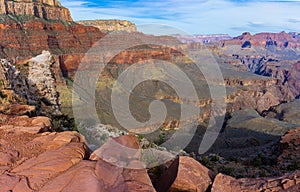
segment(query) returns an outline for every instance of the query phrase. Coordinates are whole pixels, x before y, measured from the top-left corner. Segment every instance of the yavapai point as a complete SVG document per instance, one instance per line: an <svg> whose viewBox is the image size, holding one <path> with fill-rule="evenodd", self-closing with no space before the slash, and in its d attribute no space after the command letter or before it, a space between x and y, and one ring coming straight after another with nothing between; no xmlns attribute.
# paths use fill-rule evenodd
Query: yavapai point
<svg viewBox="0 0 300 192"><path fill-rule="evenodd" d="M245 33L237 37L222 34L186 36L175 34L168 36L147 35L137 31L136 25L130 21L117 20L73 21L69 10L56 0L0 0L0 181L0 191L7 192L74 192L78 191L99 192L145 191L170 192L205 192L300 191L300 35L296 32L262 33L255 34ZM129 117L140 122L146 122L151 118L152 102L159 99L168 110L164 120L157 129L150 133L144 134L126 130L115 116L111 96L114 91L122 95L130 93L129 102L130 113L121 113L125 119ZM99 59L109 59L101 72L101 78L80 87L75 81L79 70L88 71L97 57L85 57L91 48L100 42L100 48L125 47L128 37L132 37L175 45L170 47L152 44L143 44L127 48L116 54L112 50L105 50L107 54ZM177 80L181 84L184 78L163 68L155 72L150 70L141 75L140 66L156 66L158 60L165 61L183 71L190 80L199 100L191 102L188 98L180 98L172 86L165 83L168 79ZM181 118L182 106L201 110L196 120L196 130L187 146L180 149L175 147L171 149L164 146L185 125L190 125L190 119ZM207 79L187 53L198 55L204 50L210 53L222 73L224 82L208 84ZM140 82L133 90L114 89L115 83L123 73L131 70L130 80L149 76L166 80L162 82L156 80ZM199 148L211 122L216 123L223 119L218 137L212 146L203 154L199 154ZM226 108L224 113L220 110L213 111L214 103L210 90L222 86L225 90L224 101ZM95 114L86 114L99 117L99 123L74 115L76 110L84 112L89 105L95 106ZM90 86L95 88L95 96L83 94ZM88 77L81 77L86 82L98 74L91 71ZM109 39L115 33L121 40ZM165 162L163 157L172 157ZM151 130L150 125L142 128Z"/></svg>

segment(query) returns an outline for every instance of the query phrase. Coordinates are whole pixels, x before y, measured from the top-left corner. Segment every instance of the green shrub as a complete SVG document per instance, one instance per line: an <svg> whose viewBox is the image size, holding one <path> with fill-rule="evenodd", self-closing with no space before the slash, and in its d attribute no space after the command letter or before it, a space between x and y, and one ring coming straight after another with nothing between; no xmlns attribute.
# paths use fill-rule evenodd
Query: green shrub
<svg viewBox="0 0 300 192"><path fill-rule="evenodd" d="M210 166L211 165L211 161L206 157L203 157L200 161L201 164L205 166Z"/></svg>
<svg viewBox="0 0 300 192"><path fill-rule="evenodd" d="M222 166L218 168L218 173L222 173L227 175L232 176L234 175L234 168L230 167Z"/></svg>
<svg viewBox="0 0 300 192"><path fill-rule="evenodd" d="M300 167L298 164L299 164L296 158L294 157L293 157L290 164L287 166L287 168L289 171L293 171L299 169Z"/></svg>

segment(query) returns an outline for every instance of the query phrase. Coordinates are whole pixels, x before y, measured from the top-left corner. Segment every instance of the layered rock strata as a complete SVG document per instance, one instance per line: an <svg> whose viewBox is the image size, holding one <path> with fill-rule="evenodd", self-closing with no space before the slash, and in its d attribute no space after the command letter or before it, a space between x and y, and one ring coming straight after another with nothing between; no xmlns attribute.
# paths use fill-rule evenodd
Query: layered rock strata
<svg viewBox="0 0 300 192"><path fill-rule="evenodd" d="M77 21L77 23L87 26L93 26L99 29L103 32L123 31L130 32L137 32L137 28L135 24L129 21L123 20L87 20L83 21Z"/></svg>
<svg viewBox="0 0 300 192"><path fill-rule="evenodd" d="M0 14L5 14L23 16L32 16L42 18L48 20L55 20L72 21L71 15L69 10L62 6L59 1L55 0L37 0L39 1L33 0L1 0L0 3Z"/></svg>

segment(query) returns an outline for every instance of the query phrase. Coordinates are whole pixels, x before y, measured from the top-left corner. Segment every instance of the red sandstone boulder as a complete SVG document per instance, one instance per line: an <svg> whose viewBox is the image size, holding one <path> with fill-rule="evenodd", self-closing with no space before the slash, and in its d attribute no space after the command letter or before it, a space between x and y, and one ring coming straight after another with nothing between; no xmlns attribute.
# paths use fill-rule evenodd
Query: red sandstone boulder
<svg viewBox="0 0 300 192"><path fill-rule="evenodd" d="M212 180L214 176L214 173L208 169L192 158L183 156L178 158L171 164L169 168L162 176L157 186L157 191L162 192L167 190L170 192L184 191L187 192L205 192L212 183Z"/></svg>
<svg viewBox="0 0 300 192"><path fill-rule="evenodd" d="M74 192L88 191L93 192L97 192L101 191L106 192L138 191L146 191L148 192L155 191L147 174L146 170L132 170L120 168L105 162L101 160L97 161L82 161L78 164L67 171L46 184L40 191L43 192L54 192L58 191L67 192L71 191Z"/></svg>
<svg viewBox="0 0 300 192"><path fill-rule="evenodd" d="M139 142L136 136L132 135L125 135L127 136L122 136L108 140L105 144L91 154L90 159L91 160L97 160L101 159L115 164L119 164L122 166L126 166L133 160L135 160L139 158L140 153L139 146Z"/></svg>
<svg viewBox="0 0 300 192"><path fill-rule="evenodd" d="M1 191L5 191L22 192L31 192L33 191L29 186L27 182L26 178L23 178L19 176L16 176L8 174L5 174L0 176L0 181Z"/></svg>
<svg viewBox="0 0 300 192"><path fill-rule="evenodd" d="M56 150L50 150L43 153L37 157L26 161L22 164L11 171L11 173L25 177L26 177L31 188L37 190L45 184L49 180L57 176L61 173L67 170L73 166L81 161L85 156L86 150L83 143L71 143L65 145L61 147Z"/></svg>
<svg viewBox="0 0 300 192"><path fill-rule="evenodd" d="M58 148L68 143L73 143L71 142L78 143L85 143L85 141L84 137L77 132L65 131L67 132L56 133L58 132L54 132L52 133L48 132L41 134L44 136L38 137L36 138L31 141L30 144L35 145L40 145L42 149L48 150L52 149L53 150Z"/></svg>
<svg viewBox="0 0 300 192"><path fill-rule="evenodd" d="M95 174L95 166L96 162L86 161L82 161L76 165L68 170L68 171L60 175L46 184L45 185L45 186L41 188L40 192L58 192L56 191L67 192L71 191L74 192L83 192L81 191L97 192L102 191L101 185L102 187L103 185L97 178Z"/></svg>
<svg viewBox="0 0 300 192"><path fill-rule="evenodd" d="M4 122L1 126L1 122L0 125L0 129L5 131L8 132L13 132L21 134L22 133L27 133L36 134L47 131L51 130L52 126L52 120L47 117L37 116L39 117L30 118L27 116L7 116L6 118L6 122Z"/></svg>
<svg viewBox="0 0 300 192"><path fill-rule="evenodd" d="M221 174L218 174L215 179L212 188L211 192L224 192L235 191L252 192L275 191L288 191L292 189L296 189L299 188L300 178L300 171L296 171L285 175L280 177L268 178L257 178L252 179L250 178L236 179L232 177Z"/></svg>

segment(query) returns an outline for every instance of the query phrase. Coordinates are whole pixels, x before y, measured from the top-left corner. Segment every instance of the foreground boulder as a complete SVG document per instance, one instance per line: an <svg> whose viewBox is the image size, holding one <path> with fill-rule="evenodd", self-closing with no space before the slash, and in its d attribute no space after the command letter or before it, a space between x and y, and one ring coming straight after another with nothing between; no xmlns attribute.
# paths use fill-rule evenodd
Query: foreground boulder
<svg viewBox="0 0 300 192"><path fill-rule="evenodd" d="M250 178L236 179L232 177L226 175L220 174L217 175L214 181L211 192L226 192L237 191L250 192L277 191L275 192L282 191L299 191L300 189L300 171L295 171L297 172L290 173L280 177L268 178L262 178L252 179Z"/></svg>
<svg viewBox="0 0 300 192"><path fill-rule="evenodd" d="M212 183L212 180L214 176L214 173L208 169L192 158L183 156L175 160L166 172L162 176L157 187L158 192L162 192L167 190L170 192L184 191L189 192L206 192L209 187Z"/></svg>
<svg viewBox="0 0 300 192"><path fill-rule="evenodd" d="M130 148L138 149L139 147L137 137L130 135L126 136L118 137L110 140L92 154L90 158L92 161L83 160L72 168L47 183L40 191L47 192L61 191L65 192L72 191L87 191L95 192L102 191L106 192L137 191L155 191L147 172L138 160L131 159L127 159L123 162L113 161L119 159L117 155L129 155L127 154L120 154L121 151L113 144L113 141L123 146ZM137 168L135 169L126 168L120 167L123 165L127 167L131 166L123 163L131 163ZM105 160L100 158L106 156L111 158ZM114 156L117 159L113 159Z"/></svg>
<svg viewBox="0 0 300 192"><path fill-rule="evenodd" d="M103 161L99 160L100 161L82 161L78 164L70 169L66 172L57 177L45 185L40 191L43 192L58 192L56 191L67 192L71 191L74 192L79 192L83 191L98 192L100 191L107 192L138 191L146 191L148 192L155 191L147 174L146 170L133 170L120 168L112 165Z"/></svg>
<svg viewBox="0 0 300 192"><path fill-rule="evenodd" d="M22 164L11 171L12 174L14 174L25 177L27 178L30 188L37 190L42 186L49 180L57 176L61 173L67 170L71 167L78 163L84 158L85 154L85 149L83 144L77 143L70 143L63 146L56 150L49 150L35 158L26 161Z"/></svg>
<svg viewBox="0 0 300 192"><path fill-rule="evenodd" d="M103 145L98 149L93 152L90 157L90 160L98 160L100 159L105 160L108 162L113 162L115 166L116 165L123 166L128 166L128 165L131 161L138 160L140 155L139 144L138 138L133 135L125 135L127 136L123 136L110 139Z"/></svg>
<svg viewBox="0 0 300 192"><path fill-rule="evenodd" d="M101 191L105 192L116 191L114 192L125 191L155 191L147 172L139 161L132 159L126 162L133 164L130 167L137 167L137 169L124 168L114 165L99 158L93 160L83 160L88 158L88 152L85 143L84 137L78 133L68 131L60 133L52 133L48 132L36 134L29 131L20 134L15 130L10 130L0 129L0 181L1 191L26 192L38 191L51 192L66 191L64 192L75 191L93 191L97 192ZM130 147L138 148L138 142L134 136L122 136L113 140ZM33 123L40 124L47 124L47 119L36 117ZM107 147L111 145L108 144L98 151L102 151L106 154L109 151ZM111 149L114 153L118 152L118 150Z"/></svg>
<svg viewBox="0 0 300 192"><path fill-rule="evenodd" d="M31 132L37 127L42 127L51 125L51 121L46 117L38 117L30 118L26 116L13 117L14 122L8 117L7 122L4 122L0 129L0 180L1 191L7 191L22 192L38 190L47 182L80 162L86 155L87 151L82 139L79 134L75 132L53 133L43 133Z"/></svg>

